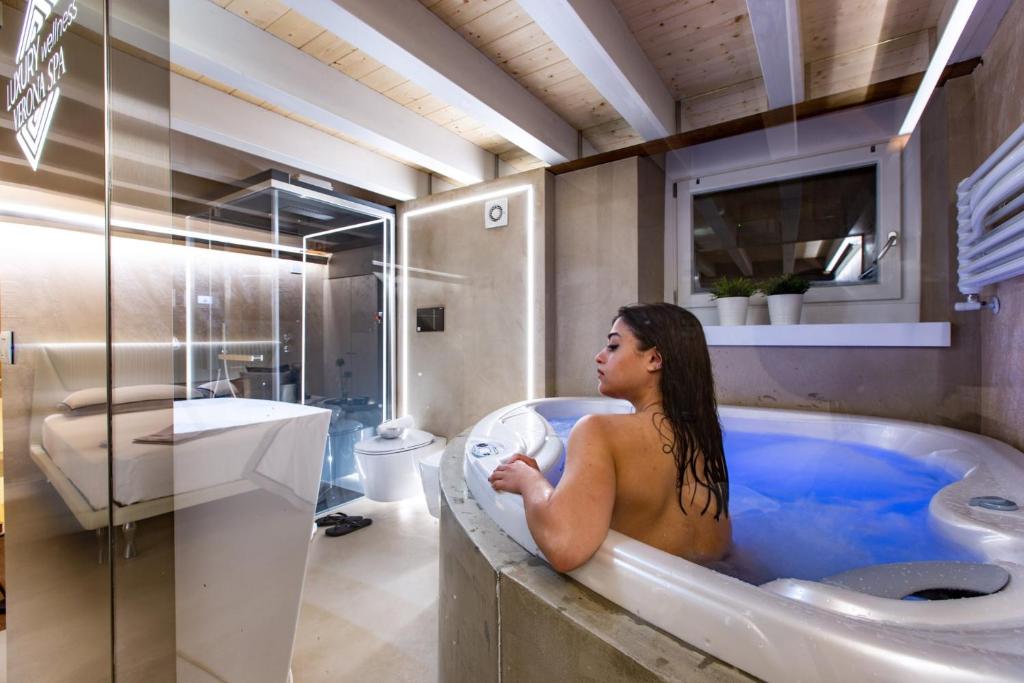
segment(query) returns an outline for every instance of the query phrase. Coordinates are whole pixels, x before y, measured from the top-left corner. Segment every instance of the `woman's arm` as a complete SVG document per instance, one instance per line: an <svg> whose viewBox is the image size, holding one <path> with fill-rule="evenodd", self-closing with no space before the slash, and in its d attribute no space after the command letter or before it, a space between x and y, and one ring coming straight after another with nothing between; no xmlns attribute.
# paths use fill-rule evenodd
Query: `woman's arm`
<svg viewBox="0 0 1024 683"><path fill-rule="evenodd" d="M568 444L565 470L557 488L553 488L540 473L525 462L514 460L495 469L490 479L495 490L517 492L523 496L528 526L534 539L550 563L557 571L568 572L584 564L599 548L609 530L615 498L615 468L604 421L593 415L580 420L571 432Z"/></svg>

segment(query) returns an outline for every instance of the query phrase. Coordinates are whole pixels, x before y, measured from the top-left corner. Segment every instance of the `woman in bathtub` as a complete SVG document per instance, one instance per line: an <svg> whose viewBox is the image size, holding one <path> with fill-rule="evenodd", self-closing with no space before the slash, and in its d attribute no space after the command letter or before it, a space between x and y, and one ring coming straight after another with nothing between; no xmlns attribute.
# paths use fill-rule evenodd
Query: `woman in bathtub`
<svg viewBox="0 0 1024 683"><path fill-rule="evenodd" d="M709 355L701 325L692 314L675 305L662 303L619 308L605 347L596 356L599 393L631 402L636 413L590 415L579 420L569 436L564 474L555 488L548 483L532 459L519 454L495 470L489 479L496 490L522 494L529 531L555 570L568 572L584 564L600 546L611 528L657 548L695 562L708 563L721 559L730 549L731 526L728 514L728 479Z"/></svg>

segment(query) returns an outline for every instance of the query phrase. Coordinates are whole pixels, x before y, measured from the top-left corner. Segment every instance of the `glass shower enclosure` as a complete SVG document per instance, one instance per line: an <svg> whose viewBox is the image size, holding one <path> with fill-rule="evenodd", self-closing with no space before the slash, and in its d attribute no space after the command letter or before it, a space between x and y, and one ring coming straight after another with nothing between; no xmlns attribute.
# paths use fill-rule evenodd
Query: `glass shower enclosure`
<svg viewBox="0 0 1024 683"><path fill-rule="evenodd" d="M268 234L276 256L256 272L237 270L225 258L196 258L189 269L187 304L191 309L184 335L190 386L213 393L306 404L329 409L332 414L316 511L319 517L362 495L363 486L354 455L354 446L392 413L389 404L393 395L393 279L394 210L335 193L331 189L293 178L285 172L272 170L244 181L243 188L215 201L189 219L189 230L202 233L212 223ZM207 248L219 251L219 245L209 241ZM260 315L251 315L254 303Z"/></svg>

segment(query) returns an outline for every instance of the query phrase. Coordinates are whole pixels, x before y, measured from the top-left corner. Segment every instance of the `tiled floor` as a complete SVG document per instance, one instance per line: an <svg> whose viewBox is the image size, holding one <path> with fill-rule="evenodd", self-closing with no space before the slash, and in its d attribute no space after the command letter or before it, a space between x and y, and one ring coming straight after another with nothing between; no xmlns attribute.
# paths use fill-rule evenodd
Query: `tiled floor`
<svg viewBox="0 0 1024 683"><path fill-rule="evenodd" d="M373 525L343 537L330 538L320 529L312 542L296 639L292 669L295 683L354 681L433 683L437 678L438 521L428 514L422 496L399 503L377 503L361 499L344 507L346 514L372 517Z"/></svg>
<svg viewBox="0 0 1024 683"><path fill-rule="evenodd" d="M361 500L347 505L345 512L372 517L374 524L344 537L328 538L320 529L311 542L292 665L294 683L353 681L434 683L437 679L438 522L428 514L422 496L404 502L387 504ZM166 583L168 572L167 538L173 538L172 518L165 516L148 521L139 539L140 556L126 563L119 562L120 635L124 644L119 650L134 673L163 661L144 657L153 642L164 642L144 615L165 613ZM109 591L88 591L88 586L107 585L110 565L96 563L96 540L90 532L47 536L46 554L53 561L39 570L48 575L75 568L74 577L56 576L39 583L64 588L24 596L24 604L32 606L24 627L31 629L36 621L50 619L55 605L67 605L68 595L75 596L76 614L88 623L88 615L99 614L110 601ZM23 513L21 518L39 521L47 510L59 508L60 501L43 481L36 496L22 496ZM59 637L76 631L70 627L31 642L22 642L22 648L42 648L40 652L74 646ZM4 662L6 631L0 631L0 683L5 681ZM75 641L88 651L97 650L88 638ZM53 498L46 509L37 507L46 496ZM158 680L142 673L131 680ZM99 573L95 578L81 573L82 568ZM72 680L57 673L52 680ZM58 671L56 667L44 665L44 669ZM40 534L25 532L34 539ZM151 580L164 576L164 582Z"/></svg>

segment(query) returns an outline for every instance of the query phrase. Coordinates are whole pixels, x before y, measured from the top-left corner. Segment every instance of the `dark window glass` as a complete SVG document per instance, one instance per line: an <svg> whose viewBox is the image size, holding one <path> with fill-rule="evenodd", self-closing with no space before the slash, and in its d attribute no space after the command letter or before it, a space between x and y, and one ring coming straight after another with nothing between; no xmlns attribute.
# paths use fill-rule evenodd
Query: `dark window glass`
<svg viewBox="0 0 1024 683"><path fill-rule="evenodd" d="M875 250L877 226L877 166L873 165L800 177L696 195L692 197L694 256L699 291L705 290L718 278L744 276L759 279L787 273L798 273L816 286L838 284L867 284L877 282L877 270L870 268Z"/></svg>

